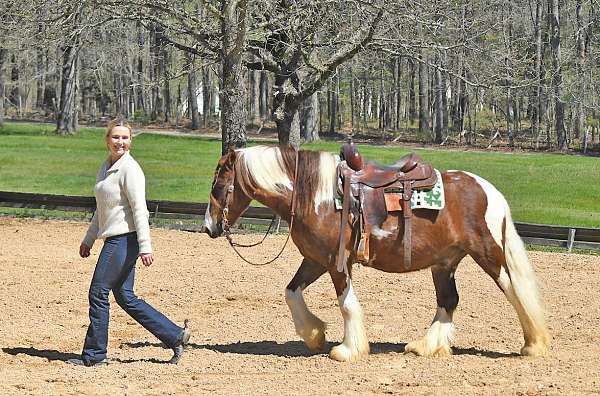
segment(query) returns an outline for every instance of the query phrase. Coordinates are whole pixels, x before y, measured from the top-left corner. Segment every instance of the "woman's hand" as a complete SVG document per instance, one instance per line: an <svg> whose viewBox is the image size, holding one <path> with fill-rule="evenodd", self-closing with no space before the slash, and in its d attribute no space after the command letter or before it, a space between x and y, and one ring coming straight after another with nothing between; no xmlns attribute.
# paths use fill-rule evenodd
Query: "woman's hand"
<svg viewBox="0 0 600 396"><path fill-rule="evenodd" d="M144 266L150 266L153 262L154 261L152 253L140 253L139 256Z"/></svg>
<svg viewBox="0 0 600 396"><path fill-rule="evenodd" d="M90 256L90 247L86 245L83 243L82 242L79 249L79 253L82 258L85 258Z"/></svg>

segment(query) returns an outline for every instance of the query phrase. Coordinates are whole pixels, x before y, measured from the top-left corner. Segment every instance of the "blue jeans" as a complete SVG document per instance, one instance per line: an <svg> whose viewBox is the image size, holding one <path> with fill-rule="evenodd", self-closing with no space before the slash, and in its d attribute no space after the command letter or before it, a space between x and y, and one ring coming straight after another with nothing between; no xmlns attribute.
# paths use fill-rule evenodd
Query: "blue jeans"
<svg viewBox="0 0 600 396"><path fill-rule="evenodd" d="M183 329L174 323L147 303L136 296L133 289L135 273L135 266L139 251L136 232L112 237L106 239L98 260L89 290L89 312L90 324L87 331L82 357L85 362L96 362L106 358L108 338L109 312L109 294L112 289L117 304L139 323L168 347L173 348L178 345Z"/></svg>

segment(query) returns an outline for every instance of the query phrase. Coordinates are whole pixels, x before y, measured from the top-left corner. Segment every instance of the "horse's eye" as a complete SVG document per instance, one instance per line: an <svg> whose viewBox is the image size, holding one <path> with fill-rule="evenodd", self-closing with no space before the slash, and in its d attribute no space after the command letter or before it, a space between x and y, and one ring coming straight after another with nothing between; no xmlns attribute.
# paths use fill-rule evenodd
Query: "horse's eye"
<svg viewBox="0 0 600 396"><path fill-rule="evenodd" d="M212 190L212 194L215 198L219 198L221 196L223 189L223 185L219 183L217 183L217 179L215 179L215 181L213 184Z"/></svg>

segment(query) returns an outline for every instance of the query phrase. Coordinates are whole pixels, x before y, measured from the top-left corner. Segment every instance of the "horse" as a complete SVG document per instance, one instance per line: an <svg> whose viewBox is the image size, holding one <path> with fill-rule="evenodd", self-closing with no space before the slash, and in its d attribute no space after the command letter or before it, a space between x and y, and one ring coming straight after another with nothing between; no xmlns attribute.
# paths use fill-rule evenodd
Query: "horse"
<svg viewBox="0 0 600 396"><path fill-rule="evenodd" d="M229 151L221 157L217 165L204 220L204 230L212 239L220 236L238 219L254 199L270 208L290 225L292 239L303 257L299 268L285 289L285 300L291 312L296 332L312 352L324 352L326 324L308 309L302 291L328 271L335 289L344 323L343 341L330 349L329 357L338 361L356 361L368 355L369 349L361 307L352 285L352 256L345 271L339 271L336 265L340 232L347 232L345 253L351 255L351 224L340 227L341 215L334 203L338 186L336 168L340 158L329 152L301 150L275 146L253 146ZM401 214L391 212L381 227L373 230L370 239L370 256L366 266L392 273L402 273L430 268L435 288L437 307L431 325L421 338L407 343L404 352L424 356L451 356L454 331L453 314L459 301L454 275L460 261L468 254L490 276L515 309L523 331L524 344L519 353L525 356L545 356L548 352L550 341L543 304L539 295L535 273L528 259L525 248L514 226L506 199L491 183L472 173L454 170L441 173L445 197L445 205L442 210L414 209L412 224L412 259L408 268L403 263L403 223Z"/></svg>

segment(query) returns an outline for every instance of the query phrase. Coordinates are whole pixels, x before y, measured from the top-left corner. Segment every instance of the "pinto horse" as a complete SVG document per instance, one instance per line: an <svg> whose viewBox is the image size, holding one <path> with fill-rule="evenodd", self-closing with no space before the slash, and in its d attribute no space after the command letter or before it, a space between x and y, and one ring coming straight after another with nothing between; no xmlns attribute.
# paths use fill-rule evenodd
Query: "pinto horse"
<svg viewBox="0 0 600 396"><path fill-rule="evenodd" d="M409 269L403 263L403 223L401 214L391 212L381 227L373 231L370 240L370 257L366 266L388 272L399 273L431 268L437 300L437 309L431 325L423 337L407 344L404 350L422 356L443 356L452 354L451 344L454 328L452 319L459 300L454 277L459 262L468 254L491 277L515 309L522 327L525 342L521 350L521 355L542 356L547 354L550 340L538 291L534 271L529 261L523 244L515 229L506 199L494 186L480 177L464 171L442 172L446 206L442 210L414 209L412 224L412 258ZM361 307L354 292L351 275L352 259L347 263L347 271L339 272L336 266L341 216L334 203L337 189L337 157L330 153L313 151L295 151L290 148L256 146L230 151L219 160L205 217L205 232L214 238L219 236L242 215L253 199L269 207L289 224L291 220L293 189L296 195L291 238L304 258L298 270L286 288L285 295L297 333L312 351L324 351L326 325L307 308L302 291L328 271L331 277L344 321L344 335L342 343L332 347L329 357L339 361L356 361L370 352ZM347 235L346 253L351 254L351 227L348 223L344 228Z"/></svg>

